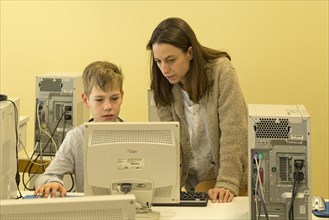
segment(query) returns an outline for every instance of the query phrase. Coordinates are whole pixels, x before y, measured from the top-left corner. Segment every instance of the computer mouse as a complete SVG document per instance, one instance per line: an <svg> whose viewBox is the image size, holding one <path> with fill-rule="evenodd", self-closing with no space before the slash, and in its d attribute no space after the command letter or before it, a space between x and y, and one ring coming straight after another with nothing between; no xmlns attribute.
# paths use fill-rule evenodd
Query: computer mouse
<svg viewBox="0 0 329 220"><path fill-rule="evenodd" d="M49 191L48 197L46 198L54 198L61 197L61 195L59 191L56 191L56 193L54 197L52 197L52 191Z"/></svg>
<svg viewBox="0 0 329 220"><path fill-rule="evenodd" d="M321 212L321 211L325 211L326 209L326 204L324 198L323 198L320 196L313 196L312 199L312 210L315 210Z"/></svg>

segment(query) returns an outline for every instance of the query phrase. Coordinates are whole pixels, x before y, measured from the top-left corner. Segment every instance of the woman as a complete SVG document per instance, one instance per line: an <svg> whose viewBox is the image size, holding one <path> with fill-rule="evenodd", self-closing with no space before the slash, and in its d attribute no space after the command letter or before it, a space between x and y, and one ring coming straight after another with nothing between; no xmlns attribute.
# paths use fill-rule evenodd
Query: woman
<svg viewBox="0 0 329 220"><path fill-rule="evenodd" d="M195 186L202 181L216 179L214 187L208 191L209 198L214 202L231 202L234 196L239 195L239 188L246 185L247 179L247 110L244 98L239 85L235 70L230 63L230 57L227 53L202 46L198 41L195 34L189 25L183 20L179 18L168 18L161 22L155 29L147 45L147 49L151 51L151 89L153 93L159 116L162 121L180 121L181 159L181 186L185 186L188 191L194 190Z"/></svg>

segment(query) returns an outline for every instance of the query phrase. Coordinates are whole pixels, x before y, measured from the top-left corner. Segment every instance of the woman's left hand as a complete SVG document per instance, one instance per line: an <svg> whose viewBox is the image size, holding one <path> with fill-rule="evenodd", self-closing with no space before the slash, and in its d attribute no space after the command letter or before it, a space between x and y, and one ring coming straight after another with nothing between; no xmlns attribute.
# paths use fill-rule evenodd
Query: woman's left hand
<svg viewBox="0 0 329 220"><path fill-rule="evenodd" d="M234 194L227 189L223 188L219 188L215 187L216 188L209 189L208 192L209 199L214 203L215 202L218 200L218 202L223 203L231 202L233 200L234 196Z"/></svg>

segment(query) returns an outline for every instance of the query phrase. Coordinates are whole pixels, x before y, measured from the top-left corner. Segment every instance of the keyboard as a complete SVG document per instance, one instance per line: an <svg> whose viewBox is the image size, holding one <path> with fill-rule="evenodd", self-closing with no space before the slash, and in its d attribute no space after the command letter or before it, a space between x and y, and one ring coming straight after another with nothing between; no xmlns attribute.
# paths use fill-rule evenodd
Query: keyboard
<svg viewBox="0 0 329 220"><path fill-rule="evenodd" d="M38 199L43 197L37 196L32 195L34 194L29 194L22 197L25 199ZM72 195L68 195L64 198L69 197L83 197L83 195L79 194L81 195L77 194L78 195L73 194ZM59 197L58 195L56 198Z"/></svg>
<svg viewBox="0 0 329 220"><path fill-rule="evenodd" d="M184 191L180 192L180 203L166 203L162 204L162 203L153 204L153 206L176 206L195 207L206 207L208 202L208 197L207 192L182 192Z"/></svg>

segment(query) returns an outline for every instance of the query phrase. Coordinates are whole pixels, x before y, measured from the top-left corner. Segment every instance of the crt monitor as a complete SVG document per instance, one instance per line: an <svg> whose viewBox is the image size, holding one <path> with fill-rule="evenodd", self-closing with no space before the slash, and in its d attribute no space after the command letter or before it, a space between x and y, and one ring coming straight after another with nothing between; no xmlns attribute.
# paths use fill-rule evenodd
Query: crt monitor
<svg viewBox="0 0 329 220"><path fill-rule="evenodd" d="M95 195L118 194L133 193L136 197L136 201L143 207L151 207L153 203L180 203L180 155L179 122L92 122L84 124L84 144L85 154L84 173L85 177L84 184L84 191L86 196Z"/></svg>
<svg viewBox="0 0 329 220"><path fill-rule="evenodd" d="M136 212L135 203L135 197L132 195L112 195L108 196L74 196L63 198L64 197L53 199L31 199L9 200L0 200L0 219L7 220L49 220L53 219L70 220L105 220L103 219L112 220L128 220L135 219Z"/></svg>
<svg viewBox="0 0 329 220"><path fill-rule="evenodd" d="M0 131L1 135L0 140L1 143L0 148L0 176L1 180L0 185L0 200L7 199L17 198L17 187L15 178L17 171L17 156L18 136L18 126L19 104L19 98L11 98L7 100L1 100L0 105Z"/></svg>

